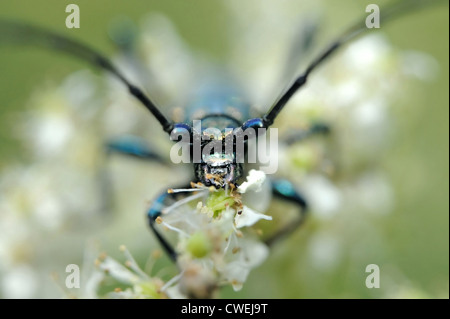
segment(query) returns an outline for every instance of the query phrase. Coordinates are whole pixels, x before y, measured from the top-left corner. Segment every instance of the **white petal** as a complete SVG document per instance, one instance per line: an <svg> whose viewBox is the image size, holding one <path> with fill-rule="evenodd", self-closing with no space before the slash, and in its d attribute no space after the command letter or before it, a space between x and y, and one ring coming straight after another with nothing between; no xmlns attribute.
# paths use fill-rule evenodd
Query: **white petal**
<svg viewBox="0 0 450 319"><path fill-rule="evenodd" d="M260 265L267 257L269 253L268 247L264 244L258 241L251 239L241 239L240 243L242 250L236 254L236 259L226 264L223 270L221 270L223 278L232 284L234 290L237 291L241 289L252 269Z"/></svg>
<svg viewBox="0 0 450 319"><path fill-rule="evenodd" d="M107 271L109 275L110 275L114 278L120 282L128 284L134 284L139 281L139 277L133 273L123 265L119 263L111 257L106 257L99 266L103 271Z"/></svg>
<svg viewBox="0 0 450 319"><path fill-rule="evenodd" d="M230 282L232 284L234 291L238 291L242 288L243 284L246 280L251 269L244 263L240 261L233 261L235 262L228 263L223 271L223 274L226 280Z"/></svg>
<svg viewBox="0 0 450 319"><path fill-rule="evenodd" d="M238 188L238 192L243 193L245 193L250 190L257 192L261 191L261 187L264 182L266 178L266 174L263 171L251 169L247 177L247 181L241 184Z"/></svg>
<svg viewBox="0 0 450 319"><path fill-rule="evenodd" d="M95 299L99 298L97 292L101 284L105 277L104 273L97 270L96 270L92 272L84 285L84 290L85 290L81 298L91 299Z"/></svg>
<svg viewBox="0 0 450 319"><path fill-rule="evenodd" d="M249 207L254 210L262 213L266 212L269 206L272 201L272 186L270 180L266 179L264 183L261 186L261 191L257 192L251 191L245 192L247 193L242 194L242 202ZM234 213L233 216L234 218Z"/></svg>
<svg viewBox="0 0 450 319"><path fill-rule="evenodd" d="M235 219L234 219L236 227L239 228L247 226L251 226L253 225L261 219L270 220L272 220L272 217L267 215L262 214L254 211L246 206L244 206L242 211L240 214L236 214Z"/></svg>
<svg viewBox="0 0 450 319"><path fill-rule="evenodd" d="M165 292L167 296L171 299L186 299L187 297L183 294L180 291L179 283L175 285L166 289Z"/></svg>
<svg viewBox="0 0 450 319"><path fill-rule="evenodd" d="M269 249L267 245L257 240L253 239L243 239L242 241L243 243L242 256L244 256L248 267L255 268L261 264L265 261L269 254Z"/></svg>

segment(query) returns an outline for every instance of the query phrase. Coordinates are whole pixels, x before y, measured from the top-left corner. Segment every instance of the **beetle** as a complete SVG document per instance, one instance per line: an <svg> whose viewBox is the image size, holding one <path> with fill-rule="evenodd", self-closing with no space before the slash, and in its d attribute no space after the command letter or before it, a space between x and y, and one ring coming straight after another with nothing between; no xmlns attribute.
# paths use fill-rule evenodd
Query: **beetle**
<svg viewBox="0 0 450 319"><path fill-rule="evenodd" d="M10 21L0 21L0 25L3 35L7 35L8 41L13 42L16 38L37 46L51 49L72 55L112 74L123 83L131 95L135 97L153 116L157 120L163 131L173 137L188 135L193 139L196 133L202 134L207 127L214 127L223 132L228 128L238 131L265 129L270 128L293 95L305 86L310 75L340 48L368 30L364 19L355 24L347 30L335 41L330 44L321 54L317 56L273 104L267 112L258 117L249 118L250 110L250 105L243 101L233 105L237 113L225 108L236 101L229 101L231 94L227 88L213 88L202 97L207 99L213 110L205 110L203 105L194 100L187 108L188 112L184 121L175 123L165 115L152 99L145 94L141 88L127 79L106 57L87 46L47 30ZM244 168L242 164L237 161L235 151L228 153L212 153L202 157L200 162L194 164L194 181L217 188L224 188L239 184ZM293 184L286 180L273 180L272 185L272 192L276 196L294 203L299 207L299 218L288 231L283 230L283 235L289 233L302 221L307 210L307 202L303 195L296 190ZM165 192L158 196L148 211L149 224L158 240L171 258L175 261L177 257L175 250L158 231L155 225L156 218L161 215L161 207L176 195ZM108 147L112 151L134 156L150 159L158 157L153 151L138 143L129 142L124 143L118 141L110 143ZM420 2L413 5L401 2L381 10L383 23L405 12L412 6L415 10L425 4ZM326 132L330 129L324 125L316 125L302 135L308 135ZM198 133L190 122L195 120L201 120L204 124ZM276 233L273 238L268 238L267 243L273 242L282 233ZM196 111L208 111L206 115L198 115ZM204 150L209 143L202 143L200 148ZM217 141L226 137L223 135L216 138ZM178 142L176 138L171 139Z"/></svg>

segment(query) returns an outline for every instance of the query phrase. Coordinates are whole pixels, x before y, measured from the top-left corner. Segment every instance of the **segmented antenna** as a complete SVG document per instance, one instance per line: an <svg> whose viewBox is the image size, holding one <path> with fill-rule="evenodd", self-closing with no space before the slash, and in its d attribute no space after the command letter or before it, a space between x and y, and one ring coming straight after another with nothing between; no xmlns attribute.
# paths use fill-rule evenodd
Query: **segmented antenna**
<svg viewBox="0 0 450 319"><path fill-rule="evenodd" d="M369 30L366 25L365 18L351 27L345 32L320 55L315 59L310 64L306 69L303 74L301 74L262 118L263 123L266 128L273 124L274 120L294 94L306 83L311 72L341 47L354 39L362 33ZM380 20L383 24L398 16L405 14L410 11L420 9L424 7L429 7L436 4L445 2L440 0L402 0L394 3L387 7L380 9Z"/></svg>
<svg viewBox="0 0 450 319"><path fill-rule="evenodd" d="M128 81L125 77L106 57L84 44L48 30L39 27L27 25L14 21L0 19L0 44L20 44L31 45L63 52L85 61L92 65L109 72L126 85L131 95L137 98L153 115L160 123L164 131L170 134L173 128L173 122L164 116L158 108L142 90Z"/></svg>

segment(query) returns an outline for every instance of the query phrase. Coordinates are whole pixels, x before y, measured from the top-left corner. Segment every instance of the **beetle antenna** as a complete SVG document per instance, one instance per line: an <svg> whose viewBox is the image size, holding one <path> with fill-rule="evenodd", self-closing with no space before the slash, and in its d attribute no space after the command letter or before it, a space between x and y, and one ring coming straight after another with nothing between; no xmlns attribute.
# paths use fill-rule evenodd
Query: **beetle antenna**
<svg viewBox="0 0 450 319"><path fill-rule="evenodd" d="M173 128L173 122L164 116L158 108L142 90L133 84L113 65L109 59L88 46L84 44L48 30L39 27L27 25L14 21L0 19L0 44L7 43L32 45L48 49L59 51L76 57L87 62L92 65L109 72L126 85L130 93L142 103L145 108L149 110L161 125L164 131L170 134Z"/></svg>
<svg viewBox="0 0 450 319"><path fill-rule="evenodd" d="M345 32L315 59L311 62L304 72L293 83L262 118L262 122L266 128L270 126L286 104L297 91L299 89L304 86L311 72L341 47L354 39L362 33L370 29L366 27L366 18L351 27ZM404 14L410 11L433 5L445 1L413 0L400 0L387 7L380 9L380 20L384 23L391 20L396 17Z"/></svg>

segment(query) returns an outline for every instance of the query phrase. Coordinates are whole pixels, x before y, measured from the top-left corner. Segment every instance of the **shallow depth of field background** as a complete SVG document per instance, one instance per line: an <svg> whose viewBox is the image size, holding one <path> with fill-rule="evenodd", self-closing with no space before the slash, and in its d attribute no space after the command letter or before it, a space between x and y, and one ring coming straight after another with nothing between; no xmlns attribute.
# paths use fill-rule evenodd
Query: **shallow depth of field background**
<svg viewBox="0 0 450 319"><path fill-rule="evenodd" d="M391 181L396 205L391 213L371 220L380 238L368 238L356 230L357 220L348 220L348 229L342 229L341 262L335 267L317 268L306 260L298 261L307 258L308 241L320 226L320 222L311 223L284 242L277 245L268 260L251 274L242 291L224 290L220 296L232 298L329 298L448 297L449 251L448 144L449 129L448 88L448 7L439 7L410 15L381 28L396 48L421 51L431 55L438 61L440 69L435 81L427 82L410 92L410 103L398 127L389 151L384 155L379 165ZM179 33L193 50L205 53L220 62L225 60L230 51L227 29L233 22L233 18L220 1L118 1L68 1L36 0L32 2L21 0L2 0L0 4L0 17L15 18L46 27L87 43L110 55L115 52L107 37L107 27L117 16L126 16L139 21L148 12L161 12L174 23ZM70 73L86 67L82 62L43 51L21 47L0 48L0 174L11 166L30 163L26 151L12 132L32 93L49 84L55 85ZM116 209L127 209L128 224L111 229L111 216L82 230L84 238L62 231L41 242L52 242L52 250L47 246L33 248L32 255L47 259L45 264L53 263L55 272L63 274L65 266L70 263L81 264L87 238L98 238L104 251L121 259L116 248L125 243L139 262L144 263L150 251L156 247L154 238L149 234L142 212L146 202L154 194L165 187L180 182L158 175L158 166L136 163L140 168L158 176L143 189L136 189L136 206ZM319 42L323 43L355 20L365 15L364 9L367 3L387 3L387 1L332 1L324 1L325 15ZM81 29L65 29L65 5L76 2L81 8ZM369 290L364 286L366 264L378 264L381 269L381 288ZM45 287L38 287L35 297L59 297L60 293L49 275ZM383 252L372 252L370 242L383 241L389 249ZM356 251L349 238L358 238L367 243L367 248ZM162 260L157 268L172 267L169 262ZM352 256L359 255L360 266L352 264ZM277 39L267 39L267 46L276 45ZM162 139L167 137L162 133L148 138ZM0 284L6 270L0 268ZM156 125L155 121L149 118L149 125ZM252 16L248 16L248 25L252 24ZM0 296L8 296L4 291L0 291ZM38 261L34 267L41 267Z"/></svg>

